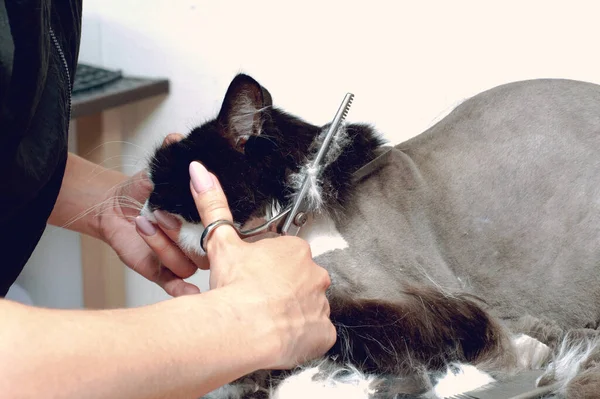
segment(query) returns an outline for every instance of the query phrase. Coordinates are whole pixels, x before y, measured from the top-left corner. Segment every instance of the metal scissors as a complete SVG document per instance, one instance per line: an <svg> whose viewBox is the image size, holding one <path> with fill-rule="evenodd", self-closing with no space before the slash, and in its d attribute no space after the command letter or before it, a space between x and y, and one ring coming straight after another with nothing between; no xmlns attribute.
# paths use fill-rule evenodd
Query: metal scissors
<svg viewBox="0 0 600 399"><path fill-rule="evenodd" d="M300 190L293 203L262 225L252 229L243 231L237 229L238 233L241 238L246 238L258 235L270 230L275 226L277 233L284 235L292 235L297 236L308 219L308 203L306 199L310 184L309 176L306 176ZM322 162L329 149L333 138L339 129L348 112L354 96L352 93L347 93L344 98L330 126L313 162L310 167L317 171L318 177L321 173L323 167Z"/></svg>

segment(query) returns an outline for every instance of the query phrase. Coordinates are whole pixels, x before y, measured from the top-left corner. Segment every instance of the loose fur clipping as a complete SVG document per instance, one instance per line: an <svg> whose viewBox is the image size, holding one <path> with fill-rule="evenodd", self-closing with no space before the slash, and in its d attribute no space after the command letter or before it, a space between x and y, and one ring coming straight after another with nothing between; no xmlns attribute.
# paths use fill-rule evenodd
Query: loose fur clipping
<svg viewBox="0 0 600 399"><path fill-rule="evenodd" d="M320 365L309 367L305 367L283 381L270 395L270 399L301 399L308 398L349 399L372 399L377 392L377 386L380 379L372 375L364 374L354 367L350 366L344 367L323 361Z"/></svg>
<svg viewBox="0 0 600 399"><path fill-rule="evenodd" d="M600 385L600 338L595 331L590 331L589 336L585 337L578 336L579 334L568 333L561 342L553 359L546 368L546 372L538 381L538 386L544 386L555 384L559 386L557 393L562 397L570 399L588 398L600 396L598 389Z"/></svg>
<svg viewBox="0 0 600 399"><path fill-rule="evenodd" d="M299 193L303 185L306 178L308 178L309 184L309 189L306 197L309 211L320 211L327 200L324 196L323 187L322 174L323 170L337 160L344 150L352 141L347 131L346 127L343 123L333 137L328 150L324 157L320 168L313 166L317 154L329 130L329 126L325 126L321 133L316 137L309 149L309 155L298 173L292 173L289 177L289 181L288 185L292 188L294 194L291 197L292 202Z"/></svg>
<svg viewBox="0 0 600 399"><path fill-rule="evenodd" d="M226 385L208 394L204 399L242 399L246 398L283 399L303 399L307 398L322 399L380 399L396 397L407 397L400 394L390 392L398 392L398 386L404 386L408 387L416 383L409 378L403 378L395 376L379 376L363 372L351 365L343 366L329 360L323 360L299 368L286 377L273 388L265 389L251 382ZM430 377L437 381L430 389L418 397L430 399L441 399L480 388L495 381L492 377L469 364L453 363L442 373L436 373Z"/></svg>

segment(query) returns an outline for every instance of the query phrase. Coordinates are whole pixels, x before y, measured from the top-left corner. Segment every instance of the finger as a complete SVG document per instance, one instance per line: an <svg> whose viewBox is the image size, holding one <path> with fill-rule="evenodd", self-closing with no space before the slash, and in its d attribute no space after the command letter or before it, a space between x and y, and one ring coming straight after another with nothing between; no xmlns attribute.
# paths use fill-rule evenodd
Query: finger
<svg viewBox="0 0 600 399"><path fill-rule="evenodd" d="M326 291L330 288L331 284L331 277L328 271L324 268L320 266L319 266L322 277L321 278L321 283L324 290L325 291Z"/></svg>
<svg viewBox="0 0 600 399"><path fill-rule="evenodd" d="M337 340L337 330L335 326L331 323L329 323L328 330L328 336L327 334L328 339L325 344L325 348L324 352L326 352L334 346Z"/></svg>
<svg viewBox="0 0 600 399"><path fill-rule="evenodd" d="M181 226L181 221L172 215L166 212L159 210L153 211L153 213L161 230L175 243L179 243L179 234ZM187 251L182 249L183 252L199 269L206 270L210 269L207 257L194 251Z"/></svg>
<svg viewBox="0 0 600 399"><path fill-rule="evenodd" d="M277 233L268 229L268 230L261 234L243 239L243 241L250 243L259 241L266 238L273 238L279 236ZM251 230L260 226L266 223L268 221L264 218L255 217L251 219L243 225L241 229L244 231L247 230Z"/></svg>
<svg viewBox="0 0 600 399"><path fill-rule="evenodd" d="M192 284L186 282L182 279L176 276L172 271L165 267L160 267L160 264L151 275L150 279L156 283L165 290L166 293L174 297L185 295L191 295L201 293L198 287Z"/></svg>
<svg viewBox="0 0 600 399"><path fill-rule="evenodd" d="M142 261L132 266L132 269L142 276L158 285L170 295L175 297L185 295L197 294L201 292L198 287L179 278L166 268L162 267L160 261L156 255L152 254L143 259Z"/></svg>
<svg viewBox="0 0 600 399"><path fill-rule="evenodd" d="M264 239L270 238L274 238L279 237L279 234L270 232L266 232L266 233L246 238L243 240L248 243L252 243L260 241Z"/></svg>
<svg viewBox="0 0 600 399"><path fill-rule="evenodd" d="M156 228L148 219L143 216L139 216L135 218L136 229L140 235L157 256L161 263L176 275L181 278L187 278L195 274L197 268L192 262L170 238L166 236L162 230Z"/></svg>
<svg viewBox="0 0 600 399"><path fill-rule="evenodd" d="M191 191L203 224L206 226L218 220L224 220L233 221L231 212L228 205L227 200L223 191L215 176L209 173L203 165L197 162L191 162L190 167ZM211 235L207 240L207 253L211 253L209 247L215 246L217 242L226 243L237 242L241 242L234 228L228 225L222 225L213 231Z"/></svg>
<svg viewBox="0 0 600 399"><path fill-rule="evenodd" d="M162 146L163 148L168 146L176 142L178 142L182 140L185 136L181 134L177 133L171 133L167 135L163 141Z"/></svg>

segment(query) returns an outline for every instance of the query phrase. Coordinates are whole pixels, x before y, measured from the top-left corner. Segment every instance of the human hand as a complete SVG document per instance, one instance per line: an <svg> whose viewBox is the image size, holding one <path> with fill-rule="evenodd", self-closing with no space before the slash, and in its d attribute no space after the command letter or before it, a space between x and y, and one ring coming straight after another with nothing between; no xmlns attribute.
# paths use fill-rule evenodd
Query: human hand
<svg viewBox="0 0 600 399"><path fill-rule="evenodd" d="M186 254L171 240L163 240L164 233L146 219L140 219L138 215L142 204L146 201L153 188L146 171L141 171L107 193L106 208L99 216L99 223L102 239L113 248L119 257L126 265L146 278L162 287L169 295L174 296L200 293L199 289L194 285L184 281L198 270L192 255ZM182 139L183 135L171 134L163 141L163 146ZM136 219L136 224L131 223L132 219ZM196 260L201 264L206 261ZM178 231L178 225L173 227ZM152 241L152 246L146 243Z"/></svg>
<svg viewBox="0 0 600 399"><path fill-rule="evenodd" d="M204 267L210 265L210 288L216 290L223 289L232 295L232 302L241 301L246 305L251 304L253 310L251 314L239 314L240 319L251 317L257 327L270 329L276 349L266 369L289 368L326 352L335 342L336 332L329 318L330 309L325 293L330 284L329 274L312 260L310 249L306 242L296 237L284 237L268 238L252 243L241 241L233 227L222 225L212 232L206 243L207 257ZM226 198L216 177L208 172L201 164L195 162L190 165L191 190L204 226L220 219L233 220ZM167 235L157 234L148 243L157 252L171 240Z"/></svg>
<svg viewBox="0 0 600 399"><path fill-rule="evenodd" d="M210 288L233 287L249 302L255 301L268 316L282 344L271 368L287 368L323 354L335 343L336 332L329 318L330 310L325 293L330 284L329 273L313 262L309 245L299 238L288 236L264 239L254 243L243 242L231 226L221 225L207 238L206 249L211 271ZM221 219L233 220L225 196L216 177L208 172L201 164L195 162L190 165L191 190L204 226Z"/></svg>

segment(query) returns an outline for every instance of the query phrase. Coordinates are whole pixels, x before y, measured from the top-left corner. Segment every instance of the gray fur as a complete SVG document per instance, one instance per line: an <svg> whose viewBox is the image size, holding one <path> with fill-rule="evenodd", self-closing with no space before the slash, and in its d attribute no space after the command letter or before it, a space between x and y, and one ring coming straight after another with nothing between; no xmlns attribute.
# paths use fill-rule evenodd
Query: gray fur
<svg viewBox="0 0 600 399"><path fill-rule="evenodd" d="M444 119L424 133L395 147L384 165L357 184L354 196L346 208L344 220L337 220L336 225L349 244L348 249L323 255L316 260L329 269L337 283L336 289L356 292L365 297L379 298L397 295L397 288L410 281L433 282L450 291L465 290L486 299L497 316L510 321L528 314L551 319L568 328L598 327L600 318L600 86L565 80L537 80L509 84L487 91L463 103Z"/></svg>
<svg viewBox="0 0 600 399"><path fill-rule="evenodd" d="M349 245L347 249L328 252L315 260L331 272L334 294L376 299L402 299L402 287L415 282L432 284L447 292L468 292L485 300L489 311L510 326L521 326L527 317L553 321L539 334L553 335L549 330L598 329L600 319L600 86L568 80L536 80L507 84L482 93L464 102L445 118L422 134L394 147L380 166L359 181L342 218L336 220L336 226ZM583 379L586 390L595 389L588 384L600 384L600 377ZM547 344L555 347L561 337L553 336ZM578 379L567 389L583 389Z"/></svg>
<svg viewBox="0 0 600 399"><path fill-rule="evenodd" d="M349 246L317 256L316 262L329 270L332 280L330 297L406 302L412 285L436 286L444 294L441 301L463 291L484 300L486 310L503 321L513 334L528 334L556 352L539 384L561 383L561 393L571 398L595 398L600 390L600 346L597 331L600 321L600 85L566 80L535 80L507 84L482 93L464 102L446 117L422 134L392 148L375 168L365 168L342 212L334 215L336 227Z"/></svg>

